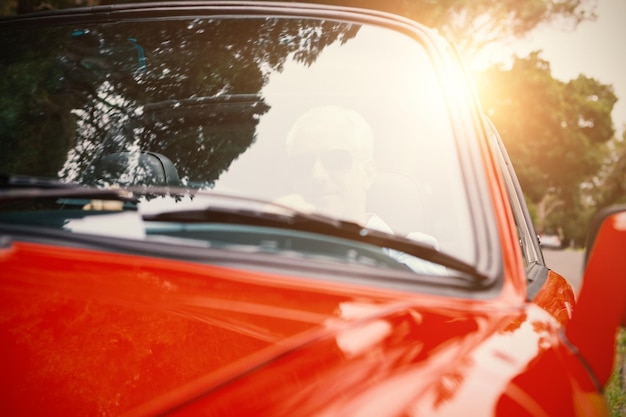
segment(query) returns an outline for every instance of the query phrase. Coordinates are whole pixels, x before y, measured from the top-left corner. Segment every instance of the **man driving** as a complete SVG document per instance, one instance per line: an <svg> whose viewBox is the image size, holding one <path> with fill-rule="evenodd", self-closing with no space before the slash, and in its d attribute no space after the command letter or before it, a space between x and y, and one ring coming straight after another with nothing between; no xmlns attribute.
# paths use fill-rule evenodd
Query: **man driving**
<svg viewBox="0 0 626 417"><path fill-rule="evenodd" d="M334 105L312 108L300 116L289 131L287 141L290 180L295 193L281 198L278 202L305 211L318 211L324 214L364 224L368 222L366 211L367 192L375 176L375 165L373 157L373 133L371 128L362 116L355 111Z"/></svg>
<svg viewBox="0 0 626 417"><path fill-rule="evenodd" d="M286 142L289 165L289 173L294 193L282 197L275 202L303 211L317 211L323 214L359 223L367 227L390 233L394 231L376 214L367 211L367 193L376 175L373 131L367 121L356 111L334 105L314 107L299 117L289 131ZM384 249L389 255L415 272L445 274L445 268L395 250ZM433 237L419 232L408 234L409 238L437 247L437 242Z"/></svg>

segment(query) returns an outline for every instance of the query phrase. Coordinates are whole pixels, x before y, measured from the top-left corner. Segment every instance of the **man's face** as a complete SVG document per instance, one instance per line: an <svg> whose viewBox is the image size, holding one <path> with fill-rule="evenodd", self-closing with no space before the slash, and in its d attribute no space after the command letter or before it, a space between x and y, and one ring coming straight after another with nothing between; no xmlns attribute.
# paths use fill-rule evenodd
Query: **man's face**
<svg viewBox="0 0 626 417"><path fill-rule="evenodd" d="M373 172L373 160L354 130L342 124L324 124L311 122L299 129L289 149L290 172L295 191L318 210L329 215L356 221L364 221L366 194L372 180Z"/></svg>

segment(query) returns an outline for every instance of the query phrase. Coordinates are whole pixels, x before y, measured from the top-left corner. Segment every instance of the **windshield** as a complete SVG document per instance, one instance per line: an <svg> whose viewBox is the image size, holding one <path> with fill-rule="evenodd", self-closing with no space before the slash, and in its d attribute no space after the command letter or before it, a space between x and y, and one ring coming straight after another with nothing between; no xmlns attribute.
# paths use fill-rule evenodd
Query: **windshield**
<svg viewBox="0 0 626 417"><path fill-rule="evenodd" d="M266 202L268 207L284 206L297 212L318 214L413 239L470 263L475 259L474 234L453 129L437 72L426 49L410 36L382 27L311 18L232 16L203 17L98 23L68 23L60 25L13 26L0 32L0 103L0 167L5 175L49 178L96 188L157 187L180 187ZM56 213L46 220L41 213L29 217L34 206L12 204L1 206L0 221L53 225L72 231L145 239L155 235L195 239L174 223L161 221L137 225L126 221L128 202L98 203L89 199L80 203L81 216ZM169 199L157 194L140 199L138 214L201 207L201 198L180 197ZM259 231L258 244L262 245L273 232ZM219 230L223 237L235 229Z"/></svg>

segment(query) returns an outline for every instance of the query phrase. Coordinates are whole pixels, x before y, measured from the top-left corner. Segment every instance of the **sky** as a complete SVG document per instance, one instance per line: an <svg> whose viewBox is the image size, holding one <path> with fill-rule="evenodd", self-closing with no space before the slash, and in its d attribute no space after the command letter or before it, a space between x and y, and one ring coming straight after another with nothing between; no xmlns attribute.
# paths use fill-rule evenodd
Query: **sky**
<svg viewBox="0 0 626 417"><path fill-rule="evenodd" d="M528 34L525 38L496 45L486 49L480 56L480 60L486 62L506 61L512 55L523 57L536 50L542 50L541 57L550 62L552 76L565 82L575 78L581 73L602 83L612 85L618 100L614 107L612 116L617 137L621 137L626 125L626 0L598 0L596 12L597 16L596 20L581 23L574 29L567 29L560 25L543 26Z"/></svg>

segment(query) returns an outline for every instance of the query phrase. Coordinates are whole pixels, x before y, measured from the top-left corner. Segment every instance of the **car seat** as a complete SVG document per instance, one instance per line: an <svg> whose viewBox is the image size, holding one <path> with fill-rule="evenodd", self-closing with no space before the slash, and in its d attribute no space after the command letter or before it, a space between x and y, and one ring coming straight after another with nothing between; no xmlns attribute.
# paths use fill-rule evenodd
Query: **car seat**
<svg viewBox="0 0 626 417"><path fill-rule="evenodd" d="M147 151L124 151L107 154L96 161L92 166L87 176L90 179L85 182L92 184L105 185L135 186L139 185L174 186L180 185L180 181L177 170L174 164L170 159L163 155L155 152Z"/></svg>

